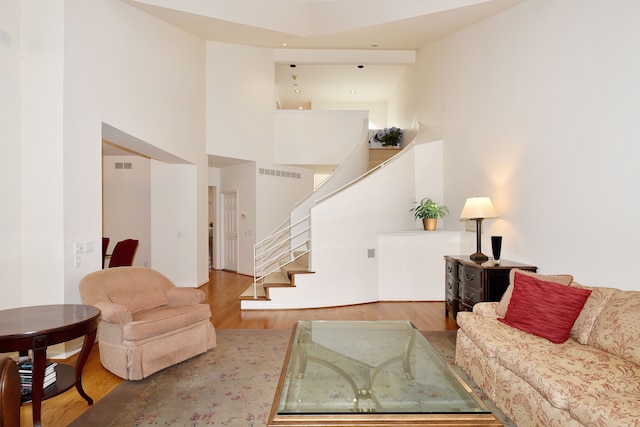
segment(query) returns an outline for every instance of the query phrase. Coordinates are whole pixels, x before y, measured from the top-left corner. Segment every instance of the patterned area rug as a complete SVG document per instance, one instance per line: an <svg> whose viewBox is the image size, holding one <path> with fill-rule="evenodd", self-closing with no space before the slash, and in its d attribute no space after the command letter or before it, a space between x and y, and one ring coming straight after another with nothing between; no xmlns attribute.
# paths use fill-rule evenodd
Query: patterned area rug
<svg viewBox="0 0 640 427"><path fill-rule="evenodd" d="M102 426L142 426L151 425L261 427L266 425L291 334L290 330L217 330L218 345L215 349L157 373L141 381L125 381L70 424L71 427ZM424 331L422 332L449 363L453 364L455 352L455 331ZM461 369L456 371L471 385L477 395L506 426L514 426L473 383Z"/></svg>

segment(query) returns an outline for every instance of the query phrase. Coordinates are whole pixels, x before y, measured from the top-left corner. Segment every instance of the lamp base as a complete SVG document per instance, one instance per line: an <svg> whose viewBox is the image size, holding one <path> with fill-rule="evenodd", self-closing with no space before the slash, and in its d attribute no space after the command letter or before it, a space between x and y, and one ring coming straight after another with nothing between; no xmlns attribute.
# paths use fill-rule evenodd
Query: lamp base
<svg viewBox="0 0 640 427"><path fill-rule="evenodd" d="M488 260L488 256L487 256L480 252L477 252L471 255L470 254L470 259L477 262L483 262Z"/></svg>

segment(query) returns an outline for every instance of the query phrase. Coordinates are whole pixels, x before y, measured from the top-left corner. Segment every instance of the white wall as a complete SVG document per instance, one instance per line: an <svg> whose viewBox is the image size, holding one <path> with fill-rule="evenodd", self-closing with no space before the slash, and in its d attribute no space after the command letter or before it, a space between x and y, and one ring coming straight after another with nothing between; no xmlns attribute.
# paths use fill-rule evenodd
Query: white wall
<svg viewBox="0 0 640 427"><path fill-rule="evenodd" d="M103 235L110 238L108 253L112 253L118 241L129 239L139 240L139 245L135 256L133 265L151 267L151 227L150 223L151 213L151 193L150 160L139 156L108 156L103 159ZM131 169L116 169L115 163L131 163ZM106 259L104 266L108 266L110 260Z"/></svg>
<svg viewBox="0 0 640 427"><path fill-rule="evenodd" d="M14 232L5 233L12 254L1 258L0 276L15 287L2 302L8 306L80 302L77 284L81 277L101 267L102 207L102 124L106 123L197 166L195 177L189 184L197 195L189 205L189 220L200 229L192 234L190 245L197 250L197 266L176 259L171 262L188 267L189 284L195 285L207 279L207 239L206 156L204 152L205 43L117 0L53 0L48 2L3 0L0 38L0 57L8 66L7 82L12 88L0 106L3 117L19 123L1 131L14 148L3 157L17 165L3 168L16 175L1 185L7 203L15 207L6 212ZM81 268L75 268L74 242L93 243L94 251L83 256ZM22 76L16 74L21 67Z"/></svg>
<svg viewBox="0 0 640 427"><path fill-rule="evenodd" d="M166 188L167 193L173 191L196 192L197 198L187 208L190 222L199 230L189 234L189 245L197 249L197 266L191 263L193 254L186 251L171 260L169 277L181 280L189 276L189 283L194 286L207 280L207 159L204 153L204 135L205 45L203 41L121 2L112 0L99 0L88 3L80 0L64 1L65 17L65 163L65 233L68 239L99 240L101 236L101 149L102 123L105 123L178 158L197 166L195 181L190 181L191 188ZM70 269L67 279L68 294L77 296L77 280L92 269ZM153 247L168 249L172 242L152 235ZM169 210L160 209L152 212L156 217L170 214ZM65 265L71 264L71 256L65 253ZM186 179L178 179L176 185L185 185ZM95 270L99 265L99 252L96 257ZM164 273L165 266L155 266ZM152 175L151 188L156 186ZM168 216L163 222L171 221Z"/></svg>
<svg viewBox="0 0 640 427"><path fill-rule="evenodd" d="M633 265L640 251L640 223L632 218L640 202L637 187L640 177L636 161L640 156L640 129L637 125L640 97L640 57L636 54L640 30L636 17L640 15L640 3L628 0L605 2L598 0L537 0L526 2L419 51L414 84L420 120L445 141L445 201L454 215L459 214L467 196L484 195L492 197L500 218L486 221L482 247L490 248L489 235L502 234L504 258L533 263L544 273L568 273L584 284L640 290L640 283L630 278L627 269L609 267Z"/></svg>
<svg viewBox="0 0 640 427"><path fill-rule="evenodd" d="M369 123L368 128L373 129L380 129L386 127L395 126L387 121L387 102L341 102L319 101L312 101L312 110L353 110L368 111L368 115Z"/></svg>
<svg viewBox="0 0 640 427"><path fill-rule="evenodd" d="M21 40L22 68L22 123L21 136L22 159L21 176L22 192L21 197L22 243L19 250L22 273L22 305L33 305L66 302L65 289L68 285L67 269L71 267L74 241L84 241L93 239L78 236L71 227L68 231L65 213L65 197L74 197L65 190L65 176L70 172L64 169L65 158L63 110L64 90L64 1L56 0L45 3L30 0L22 2ZM97 175L100 170L98 155ZM13 179L6 184L14 185Z"/></svg>
<svg viewBox="0 0 640 427"><path fill-rule="evenodd" d="M312 110L275 110L274 115L274 126L273 135L274 143L273 154L274 162L282 164L315 165L340 165L346 158L361 141L363 120L368 118L368 111Z"/></svg>
<svg viewBox="0 0 640 427"><path fill-rule="evenodd" d="M199 190L197 183L197 168L193 165L182 165L168 164L152 160L150 173L151 179L154 184L151 189L151 213L150 217L152 239L151 246L152 257L150 266L162 272L178 286L198 286L208 281L208 274L204 280L198 280L194 274L199 268L198 262L201 256L200 248L194 244L201 230L200 223L195 221L193 207L197 205ZM206 226L207 217L203 218ZM208 241L207 246L207 260L208 258Z"/></svg>
<svg viewBox="0 0 640 427"><path fill-rule="evenodd" d="M306 195L313 191L313 182L314 174L312 169L283 165L268 165L260 163L256 179L257 183L256 200L257 211L255 212L256 222L255 240L259 241L270 235L280 225L286 220L298 201L302 200Z"/></svg>
<svg viewBox="0 0 640 427"><path fill-rule="evenodd" d="M0 233L3 237L3 243L0 248L0 290L3 296L0 300L0 309L21 306L21 284L22 278L21 265L22 243L22 206L21 202L22 174L22 148L20 143L21 131L21 117L22 103L20 98L21 92L21 41L20 30L21 16L20 9L22 3L18 0L0 0L0 68L2 75L0 79L0 147L2 154L0 158L0 197L3 202L3 208L0 214Z"/></svg>
<svg viewBox="0 0 640 427"><path fill-rule="evenodd" d="M273 51L269 49L215 42L206 42L206 153L227 157L251 160L272 158L273 151L274 68Z"/></svg>

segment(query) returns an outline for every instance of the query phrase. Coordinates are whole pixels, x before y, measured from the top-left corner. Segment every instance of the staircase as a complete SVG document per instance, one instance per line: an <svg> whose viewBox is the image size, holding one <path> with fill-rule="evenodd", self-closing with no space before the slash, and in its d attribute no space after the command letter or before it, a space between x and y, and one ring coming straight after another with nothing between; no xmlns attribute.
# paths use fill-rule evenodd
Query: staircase
<svg viewBox="0 0 640 427"><path fill-rule="evenodd" d="M254 245L254 283L240 295L240 300L269 300L269 287L295 287L295 274L309 274L309 258L310 236L310 216L308 215L293 223L289 220L282 224L274 233Z"/></svg>
<svg viewBox="0 0 640 427"><path fill-rule="evenodd" d="M289 262L281 266L280 269L254 281L254 284L245 290L240 296L240 300L270 300L269 295L269 289L273 287L295 287L295 276L298 274L309 274L314 273L308 269L308 251L297 257L294 261Z"/></svg>

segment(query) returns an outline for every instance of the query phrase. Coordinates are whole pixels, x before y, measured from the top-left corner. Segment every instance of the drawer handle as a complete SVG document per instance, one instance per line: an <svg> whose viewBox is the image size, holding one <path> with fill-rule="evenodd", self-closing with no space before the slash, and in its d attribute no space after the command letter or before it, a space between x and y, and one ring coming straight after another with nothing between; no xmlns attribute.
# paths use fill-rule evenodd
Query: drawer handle
<svg viewBox="0 0 640 427"><path fill-rule="evenodd" d="M465 276L466 280L471 281L473 281L474 276L467 273L465 273Z"/></svg>
<svg viewBox="0 0 640 427"><path fill-rule="evenodd" d="M447 266L447 270L449 274L450 272L451 274L452 270L451 266Z"/></svg>

